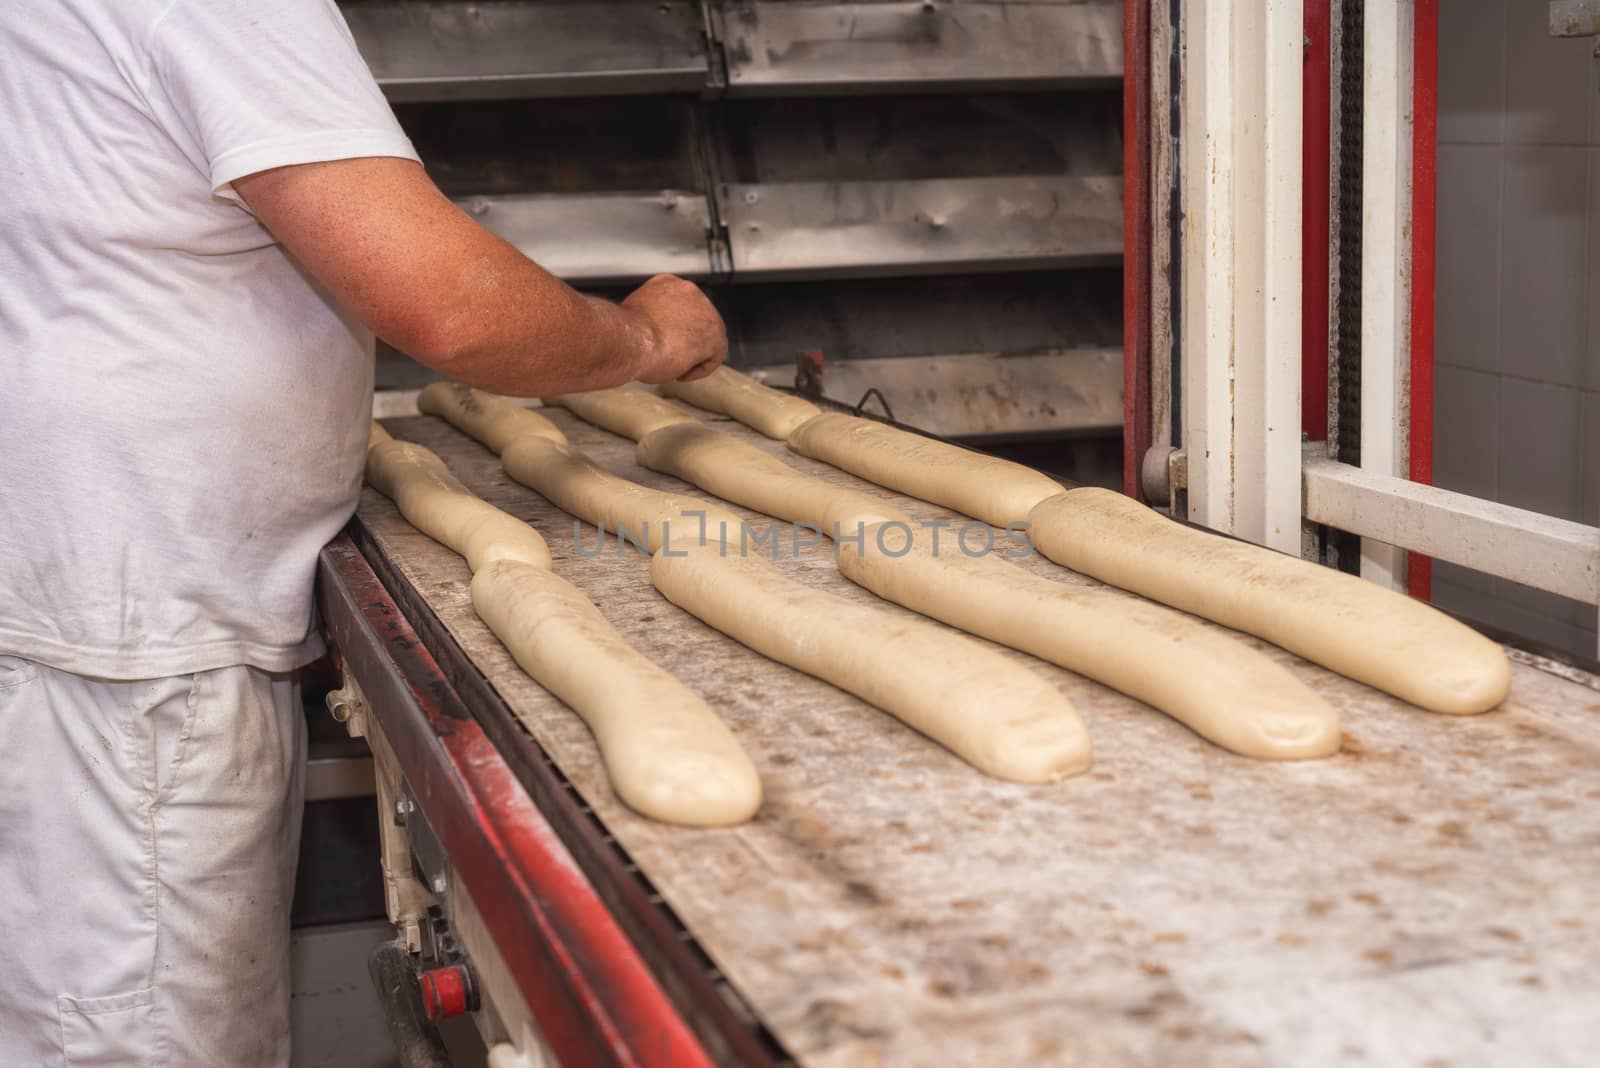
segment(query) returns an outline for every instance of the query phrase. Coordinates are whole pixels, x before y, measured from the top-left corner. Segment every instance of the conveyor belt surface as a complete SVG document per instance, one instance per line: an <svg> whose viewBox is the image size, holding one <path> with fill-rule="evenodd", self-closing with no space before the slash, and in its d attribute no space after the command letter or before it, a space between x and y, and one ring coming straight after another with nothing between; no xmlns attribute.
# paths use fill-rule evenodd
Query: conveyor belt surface
<svg viewBox="0 0 1600 1068"><path fill-rule="evenodd" d="M584 724L523 674L470 608L465 561L408 526L385 498L366 489L358 513L370 536L571 781L739 993L797 1060L806 1066L1096 1064L1587 1063L1600 1038L1600 794L1600 697L1590 677L1561 678L1519 663L1503 710L1469 719L1430 715L1253 640L1336 703L1345 718L1345 752L1329 760L1286 766L1226 754L1150 708L1075 675L1015 652L1074 699L1093 731L1097 762L1087 775L1045 788L992 781L884 714L824 683L763 659L671 605L649 585L646 557L632 549L578 552L573 519L502 474L497 458L438 419L387 419L391 433L434 449L469 488L543 532L560 573L586 591L631 642L704 696L739 736L764 778L767 802L756 822L729 830L686 830L644 820L616 801ZM601 466L649 486L706 496L633 463L632 444L555 410L546 413ZM797 580L864 602L877 600L836 573L825 541L794 556L788 527L777 565ZM723 420L715 425L838 484L883 492ZM1037 556L1022 565L1066 583L1092 584ZM890 497L915 517L963 520L929 504ZM594 551L594 528L582 527L581 547Z"/></svg>

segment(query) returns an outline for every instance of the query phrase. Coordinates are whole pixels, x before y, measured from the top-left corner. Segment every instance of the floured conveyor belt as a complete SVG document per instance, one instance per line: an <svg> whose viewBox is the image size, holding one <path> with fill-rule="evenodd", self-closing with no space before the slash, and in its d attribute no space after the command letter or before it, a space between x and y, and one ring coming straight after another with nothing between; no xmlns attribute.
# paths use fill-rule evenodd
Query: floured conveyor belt
<svg viewBox="0 0 1600 1068"><path fill-rule="evenodd" d="M1600 694L1589 677L1561 678L1518 662L1505 708L1475 719L1431 715L1267 647L1341 709L1347 734L1343 753L1325 761L1279 765L1231 756L1141 703L1015 652L1074 699L1093 731L1096 766L1084 776L1044 788L990 780L886 715L824 683L765 660L669 604L649 583L646 556L611 542L596 556L594 532L503 475L496 457L436 418L388 419L389 431L432 448L473 492L535 525L548 540L557 571L583 589L631 642L706 698L737 734L761 772L768 800L755 822L728 830L688 830L647 821L623 807L610 790L590 734L579 719L525 676L470 608L465 561L409 527L386 499L366 489L358 513L370 546L413 590L570 781L761 1022L801 1065L1256 1064L1584 1063L1600 1042L1600 819ZM546 413L600 465L645 485L706 496L633 463L631 444L555 410ZM797 580L864 602L874 598L837 574L824 541L793 555L790 528L781 524L778 566ZM723 420L717 426L838 484L882 492ZM1072 584L1089 582L1035 556L1023 566ZM961 519L927 504L892 498L915 517Z"/></svg>

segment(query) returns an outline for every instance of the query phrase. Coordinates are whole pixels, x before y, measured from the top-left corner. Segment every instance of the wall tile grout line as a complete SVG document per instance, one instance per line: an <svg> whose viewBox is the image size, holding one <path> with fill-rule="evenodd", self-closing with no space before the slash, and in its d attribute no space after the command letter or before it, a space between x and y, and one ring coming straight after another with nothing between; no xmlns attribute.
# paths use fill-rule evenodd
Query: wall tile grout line
<svg viewBox="0 0 1600 1068"><path fill-rule="evenodd" d="M1592 385L1586 383L1572 384L1551 381L1526 375L1483 369L1445 359L1435 361L1440 365L1477 374L1492 376L1502 380L1532 385L1544 386L1553 389L1575 392L1581 395L1600 395L1600 383Z"/></svg>

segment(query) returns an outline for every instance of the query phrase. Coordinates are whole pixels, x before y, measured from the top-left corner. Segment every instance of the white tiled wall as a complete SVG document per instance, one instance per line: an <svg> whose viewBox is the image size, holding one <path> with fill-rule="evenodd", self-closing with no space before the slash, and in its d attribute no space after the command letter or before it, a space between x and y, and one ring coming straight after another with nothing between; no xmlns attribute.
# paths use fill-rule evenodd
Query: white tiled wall
<svg viewBox="0 0 1600 1068"><path fill-rule="evenodd" d="M1591 40L1549 38L1547 0L1444 0L1439 6L1439 117L1436 309L1435 480L1439 485L1590 524L1600 524L1600 100ZM1596 609L1442 563L1435 566L1435 599L1441 605L1577 652L1596 655Z"/></svg>

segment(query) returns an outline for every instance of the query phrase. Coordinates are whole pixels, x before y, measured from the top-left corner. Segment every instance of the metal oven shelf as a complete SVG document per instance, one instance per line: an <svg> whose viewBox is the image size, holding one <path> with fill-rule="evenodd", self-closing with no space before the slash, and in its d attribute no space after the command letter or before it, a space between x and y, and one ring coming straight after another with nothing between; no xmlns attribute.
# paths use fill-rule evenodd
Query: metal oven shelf
<svg viewBox="0 0 1600 1068"><path fill-rule="evenodd" d="M342 9L357 44L383 90L392 101L411 101L580 96L700 91L706 83L708 69L699 4L678 0L544 0L536 4L501 2L463 4L446 2L349 4Z"/></svg>

